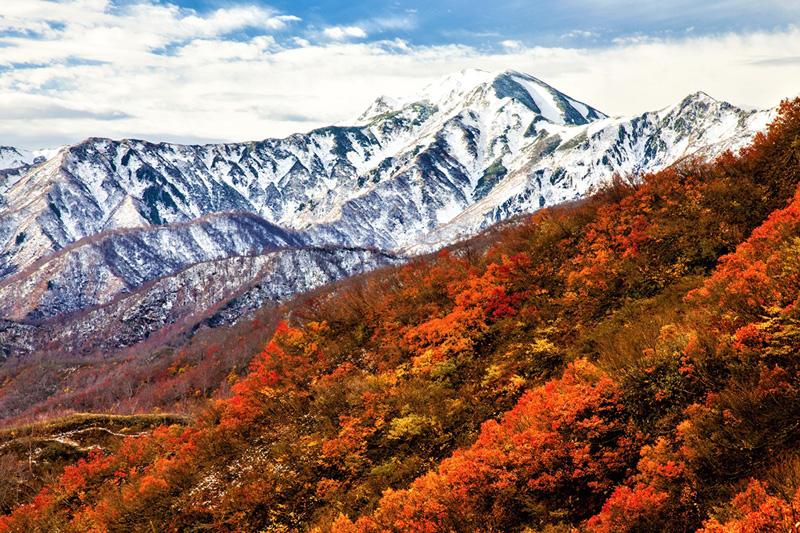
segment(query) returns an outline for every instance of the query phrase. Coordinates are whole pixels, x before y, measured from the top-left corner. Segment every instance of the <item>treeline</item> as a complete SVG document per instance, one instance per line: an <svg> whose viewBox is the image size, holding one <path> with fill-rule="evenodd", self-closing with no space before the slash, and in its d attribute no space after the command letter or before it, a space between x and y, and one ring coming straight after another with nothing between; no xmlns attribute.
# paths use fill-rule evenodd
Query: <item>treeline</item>
<svg viewBox="0 0 800 533"><path fill-rule="evenodd" d="M34 500L0 519L0 531L204 531L437 532L441 531L732 532L794 531L800 495L800 367L800 194L800 100L785 101L770 128L739 154L728 154L711 163L690 162L632 180L618 180L579 205L543 211L518 227L507 229L486 254L448 254L363 278L344 292L310 301L253 360L248 375L233 384L230 398L218 400L191 427L165 426L146 437L127 439L114 454L95 453L70 467Z"/></svg>

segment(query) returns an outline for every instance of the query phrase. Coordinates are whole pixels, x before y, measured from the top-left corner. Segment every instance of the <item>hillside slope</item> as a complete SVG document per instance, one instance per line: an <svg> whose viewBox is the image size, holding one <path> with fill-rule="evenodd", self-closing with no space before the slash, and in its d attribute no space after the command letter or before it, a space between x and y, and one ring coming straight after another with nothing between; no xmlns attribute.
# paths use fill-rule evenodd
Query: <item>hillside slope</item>
<svg viewBox="0 0 800 533"><path fill-rule="evenodd" d="M191 428L171 426L127 442L112 455L97 454L69 469L34 500L0 519L0 531L137 531L144 525L158 530L395 532L429 531L744 532L792 530L798 496L800 384L797 361L800 284L797 261L800 236L800 100L785 102L769 130L739 155L725 154L713 163L692 163L610 185L579 206L542 211L527 223L506 231L486 256L448 254L382 272L348 290L314 300L290 324L283 324L227 398L214 403Z"/></svg>

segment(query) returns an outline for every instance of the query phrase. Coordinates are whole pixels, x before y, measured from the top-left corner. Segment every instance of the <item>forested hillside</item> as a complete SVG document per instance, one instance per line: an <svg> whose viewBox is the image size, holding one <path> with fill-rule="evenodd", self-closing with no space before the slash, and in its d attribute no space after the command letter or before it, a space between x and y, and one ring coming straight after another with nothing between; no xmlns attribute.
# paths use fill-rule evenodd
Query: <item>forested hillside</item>
<svg viewBox="0 0 800 533"><path fill-rule="evenodd" d="M712 162L686 161L655 174L619 179L578 205L544 210L501 235L487 253L466 249L372 274L335 293L313 299L281 325L241 379L231 375L232 393L198 414L195 424L167 426L85 454L40 492L0 519L0 532L244 531L395 532L486 531L567 532L759 532L796 530L800 477L800 192L800 100L784 101L772 126L739 154L727 154Z"/></svg>

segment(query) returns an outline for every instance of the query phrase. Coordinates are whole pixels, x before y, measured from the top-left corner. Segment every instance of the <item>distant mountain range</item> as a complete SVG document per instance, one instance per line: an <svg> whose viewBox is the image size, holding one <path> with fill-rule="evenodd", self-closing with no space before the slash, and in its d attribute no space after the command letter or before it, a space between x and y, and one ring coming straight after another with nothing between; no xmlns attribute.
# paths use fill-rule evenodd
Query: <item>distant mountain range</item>
<svg viewBox="0 0 800 533"><path fill-rule="evenodd" d="M180 293L188 282L187 270L217 261L327 248L327 256L311 251L297 269L314 265L327 273L282 289L274 298L398 260L402 256L434 250L471 236L503 219L581 197L617 173L630 174L661 169L693 154L709 157L747 145L772 117L772 111L745 111L698 92L663 110L625 118L612 118L526 74L510 71L497 73L469 70L445 77L410 98L379 97L362 115L345 123L279 139L243 143L194 146L92 138L75 145L33 153L0 146L0 260L0 318L12 321L45 321L121 301L151 282L176 276L172 287ZM250 266L241 277L224 281L234 294L264 278L266 272ZM9 340L13 327L0 330L0 345ZM348 261L347 268L333 268L331 261Z"/></svg>

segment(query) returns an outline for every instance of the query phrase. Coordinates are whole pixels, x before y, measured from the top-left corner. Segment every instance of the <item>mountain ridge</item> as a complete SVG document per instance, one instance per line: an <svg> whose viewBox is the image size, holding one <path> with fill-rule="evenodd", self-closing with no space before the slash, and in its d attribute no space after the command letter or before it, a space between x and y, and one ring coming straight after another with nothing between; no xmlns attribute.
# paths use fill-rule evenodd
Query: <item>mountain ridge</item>
<svg viewBox="0 0 800 533"><path fill-rule="evenodd" d="M24 309L16 311L16 316L0 320L0 358L23 355L56 344L62 353L86 355L100 350L107 354L142 341L163 327L183 324L185 328L198 327L198 321L206 317L215 326L233 323L262 306L276 304L291 296L367 271L399 263L401 259L376 250L345 248L300 247L275 249L252 255L241 255L200 261L175 272L151 279L131 290L120 291L107 295L102 300L87 298L83 306L66 313L40 298L38 306L26 314ZM9 296L26 288L6 284L0 288L3 315L9 316Z"/></svg>
<svg viewBox="0 0 800 533"><path fill-rule="evenodd" d="M408 98L379 97L355 122L316 129L306 134L242 143L183 145L128 139L118 141L94 137L56 151L52 158L0 172L0 283L0 288L14 285L22 314L4 308L0 317L22 318L36 308L55 311L47 287L70 272L81 279L124 268L131 270L128 277L107 274L115 288L96 292L104 297L78 298L80 290L72 288L63 312L73 312L158 277L176 273L194 263L283 246L372 247L408 256L433 251L473 235L504 219L580 198L616 175L655 171L697 153L709 158L746 145L766 124L772 111L745 111L697 92L666 108L632 117L610 117L531 76L514 71L490 72L467 70L445 77ZM100 235L111 249L128 250L114 257L97 252L77 267L38 271L75 243ZM205 233L206 217L229 221L237 231ZM123 257L127 254L151 257L137 264ZM131 232L143 235L141 244L130 245ZM154 264L172 265L150 273ZM278 240L265 242L267 232Z"/></svg>

